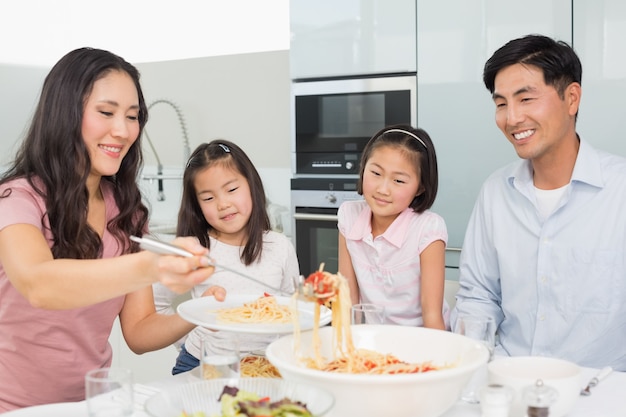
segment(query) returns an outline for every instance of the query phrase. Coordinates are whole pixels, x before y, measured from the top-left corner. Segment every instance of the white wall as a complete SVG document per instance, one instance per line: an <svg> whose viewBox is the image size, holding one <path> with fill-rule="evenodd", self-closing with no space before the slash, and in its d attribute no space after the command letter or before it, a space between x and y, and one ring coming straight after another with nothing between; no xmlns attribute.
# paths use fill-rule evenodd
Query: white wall
<svg viewBox="0 0 626 417"><path fill-rule="evenodd" d="M272 202L285 207L289 206L289 180L291 176L289 130L289 94L290 88L288 51L265 52L152 63L138 65L142 75L142 84L147 103L151 103L159 98L174 101L183 113L192 150L201 143L220 138L235 142L244 149L261 174L268 197ZM169 105L159 104L152 108L146 128L162 163L170 173L181 172L185 162L183 158L183 138L179 122L174 110ZM180 180L164 181L166 200L162 202L155 201L157 183L144 182L142 186L151 197L154 219L161 220L174 219L178 209L180 190ZM150 148L144 143L147 171L154 171L156 160Z"/></svg>
<svg viewBox="0 0 626 417"><path fill-rule="evenodd" d="M147 104L162 98L174 101L184 113L192 149L199 143L216 138L225 138L240 144L258 166L271 167L286 167L289 161L289 91L290 87L288 51L269 52L223 56L143 64L137 65L142 74L142 84ZM168 106L159 104L152 108L149 121L146 127L164 165L184 165L182 158L182 135L175 112ZM147 150L146 155L148 165L154 162Z"/></svg>
<svg viewBox="0 0 626 417"><path fill-rule="evenodd" d="M0 167L10 161L16 150L20 139L26 132L27 126L35 107L42 83L48 71L47 68L32 67L19 65L0 65Z"/></svg>
<svg viewBox="0 0 626 417"><path fill-rule="evenodd" d="M77 0L28 0L10 1L0 1L0 13L2 23L0 27L0 63L30 66L50 67L65 53L78 47L89 46L111 50L133 63L150 62L232 54L289 49L289 0L178 0L174 2L167 0L109 0L105 3Z"/></svg>

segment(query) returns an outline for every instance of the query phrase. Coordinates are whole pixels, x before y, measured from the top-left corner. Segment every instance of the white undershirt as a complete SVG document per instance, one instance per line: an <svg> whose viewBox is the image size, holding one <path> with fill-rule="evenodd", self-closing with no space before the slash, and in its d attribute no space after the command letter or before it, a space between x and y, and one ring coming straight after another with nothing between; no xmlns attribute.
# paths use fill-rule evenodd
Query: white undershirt
<svg viewBox="0 0 626 417"><path fill-rule="evenodd" d="M569 184L564 185L566 186L551 190L543 190L535 187L535 192L538 210L542 220L544 220L556 209L557 205L568 188Z"/></svg>

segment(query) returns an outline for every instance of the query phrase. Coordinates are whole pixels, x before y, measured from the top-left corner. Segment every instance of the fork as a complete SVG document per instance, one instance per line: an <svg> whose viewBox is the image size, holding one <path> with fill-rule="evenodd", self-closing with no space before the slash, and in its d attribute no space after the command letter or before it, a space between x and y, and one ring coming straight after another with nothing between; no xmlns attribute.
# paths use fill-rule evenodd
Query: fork
<svg viewBox="0 0 626 417"><path fill-rule="evenodd" d="M320 281L317 283L317 287L312 283L305 282L305 277L301 275L294 278L294 287L298 294L298 298L305 301L322 303L329 298L329 294L325 293L324 283Z"/></svg>
<svg viewBox="0 0 626 417"><path fill-rule="evenodd" d="M592 394L591 393L590 389L594 387L602 380L612 372L614 370L610 367L605 367L594 377L590 380L585 388L581 390L580 395L584 396L588 396Z"/></svg>

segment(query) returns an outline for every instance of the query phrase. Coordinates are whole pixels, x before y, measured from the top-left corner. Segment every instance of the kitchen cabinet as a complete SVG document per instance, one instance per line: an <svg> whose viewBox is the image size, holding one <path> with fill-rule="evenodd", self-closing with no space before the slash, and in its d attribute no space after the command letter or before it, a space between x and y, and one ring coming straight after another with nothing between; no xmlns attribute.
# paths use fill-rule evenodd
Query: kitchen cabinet
<svg viewBox="0 0 626 417"><path fill-rule="evenodd" d="M169 346L159 350L138 355L131 351L124 340L118 318L116 319L113 326L109 340L113 350L113 357L111 366L128 368L132 370L135 383L146 383L152 381L162 380L170 375L178 355L178 351L174 345Z"/></svg>
<svg viewBox="0 0 626 417"><path fill-rule="evenodd" d="M622 0L573 0L573 45L583 63L582 98L577 125L577 132L585 139L598 148L626 157L626 143L623 139L623 122L625 113L624 98L626 94L626 3Z"/></svg>
<svg viewBox="0 0 626 417"><path fill-rule="evenodd" d="M291 32L290 53L290 73L292 79L303 79L325 77L391 73L416 72L416 0L290 0L290 28Z"/></svg>
<svg viewBox="0 0 626 417"><path fill-rule="evenodd" d="M512 147L497 128L494 121L494 106L489 93L482 83L482 72L484 64L494 51L509 40L531 33L539 33L572 42L572 6L570 0L529 0L522 2L507 0L417 0L417 23L418 125L430 134L435 144L439 167L439 191L433 210L443 216L447 223L449 235L449 247L461 248L469 217L479 190L486 177L499 167L518 159ZM455 265L450 257L457 257L457 252L449 251L446 261L446 265Z"/></svg>

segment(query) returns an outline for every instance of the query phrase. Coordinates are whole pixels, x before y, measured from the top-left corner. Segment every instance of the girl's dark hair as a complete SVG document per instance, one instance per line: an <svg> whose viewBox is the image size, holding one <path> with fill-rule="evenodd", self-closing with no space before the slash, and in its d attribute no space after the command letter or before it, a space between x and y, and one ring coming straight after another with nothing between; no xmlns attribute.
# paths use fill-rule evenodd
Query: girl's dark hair
<svg viewBox="0 0 626 417"><path fill-rule="evenodd" d="M527 36L510 41L496 51L485 64L483 74L483 80L487 89L493 94L495 89L495 79L498 72L504 68L516 64L530 65L540 68L543 72L545 85L553 86L563 100L565 89L574 82L581 84L582 78L582 65L576 53L567 43L540 35L527 35Z"/></svg>
<svg viewBox="0 0 626 417"><path fill-rule="evenodd" d="M212 166L221 165L233 169L245 177L248 182L252 200L252 211L246 227L248 239L240 256L243 263L249 265L258 260L262 253L264 233L270 230L270 221L266 209L266 197L262 181L255 167L243 150L235 144L226 140L218 139L198 146L190 157L184 173L182 199L178 217L177 236L194 236L198 238L201 244L210 249L209 232L214 229L206 220L199 205L194 184L197 174Z"/></svg>
<svg viewBox="0 0 626 417"><path fill-rule="evenodd" d="M416 171L420 173L420 193L413 200L409 206L415 212L420 213L430 208L434 204L438 189L438 170L435 150L432 140L425 130L407 125L395 125L386 127L375 134L368 142L361 156L359 178L357 186L358 194L363 195L363 179L365 167L373 151L384 146L396 148L405 153L415 165Z"/></svg>
<svg viewBox="0 0 626 417"><path fill-rule="evenodd" d="M138 70L122 58L107 51L90 48L81 48L68 53L51 69L44 82L39 100L29 129L10 167L3 175L0 184L19 178L25 178L29 183L46 201L46 213L54 241L51 249L55 258L95 259L102 255L102 242L98 234L87 222L88 206L88 193L86 182L91 170L91 161L82 136L82 122L85 103L92 91L95 82L114 71L120 71L129 75L134 82L139 100L139 136L122 161L119 171L115 175L101 178L112 184L115 199L120 213L107 224L107 228L119 242L124 253L131 250L128 235L133 234L141 236L148 220L148 211L142 200L136 180L143 161L140 137L148 117L147 109L139 81L140 76ZM12 191L8 188L2 197L8 196ZM132 250L138 250L134 244Z"/></svg>

